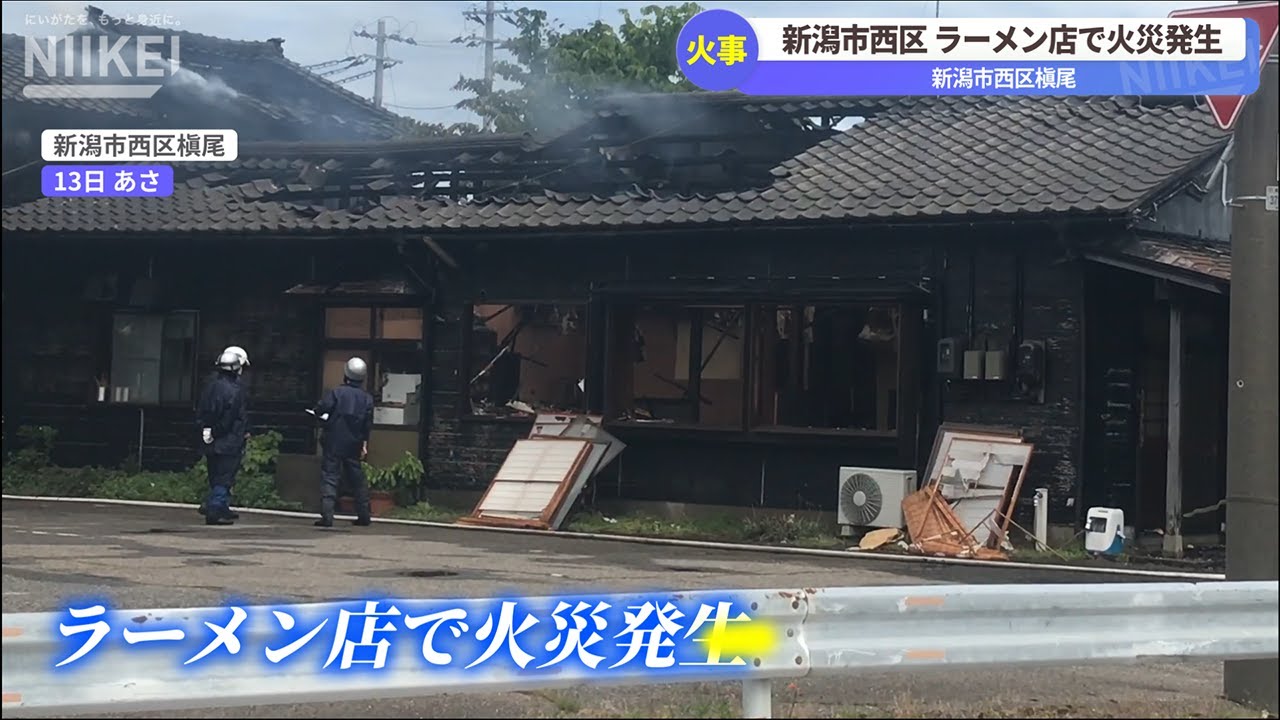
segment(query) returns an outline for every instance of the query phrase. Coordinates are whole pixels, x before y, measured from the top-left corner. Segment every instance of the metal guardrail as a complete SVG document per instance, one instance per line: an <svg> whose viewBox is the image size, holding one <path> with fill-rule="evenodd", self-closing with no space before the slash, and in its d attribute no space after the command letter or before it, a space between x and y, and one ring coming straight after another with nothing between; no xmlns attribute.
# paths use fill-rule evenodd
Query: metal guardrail
<svg viewBox="0 0 1280 720"><path fill-rule="evenodd" d="M14 717L398 698L432 694L525 691L589 684L620 685L732 680L743 682L743 710L746 717L770 717L772 682L811 676L978 666L1064 665L1133 662L1148 658L1256 659L1277 657L1280 646L1280 582L1254 582L1070 585L955 585L784 590L742 590L692 593L598 596L605 601L626 606L639 598L713 604L729 596L751 608L751 620L767 622L774 630L773 646L736 669L694 667L665 672L635 666L602 673L575 662L544 670L493 664L474 674L449 666L425 667L421 641L391 643L384 670L335 673L318 665L248 665L249 656L225 657L198 667L183 667L182 659L158 650L104 642L91 662L73 670L54 670L54 664L67 654L68 641L57 629L65 613L4 614L3 619L3 714ZM269 608L251 607L239 635L243 649L282 644ZM111 611L110 615L144 625L147 619L194 624L225 608ZM288 606L316 616L352 608L351 602ZM493 608L494 600L461 600L453 605ZM530 598L521 602L552 604L561 598Z"/></svg>

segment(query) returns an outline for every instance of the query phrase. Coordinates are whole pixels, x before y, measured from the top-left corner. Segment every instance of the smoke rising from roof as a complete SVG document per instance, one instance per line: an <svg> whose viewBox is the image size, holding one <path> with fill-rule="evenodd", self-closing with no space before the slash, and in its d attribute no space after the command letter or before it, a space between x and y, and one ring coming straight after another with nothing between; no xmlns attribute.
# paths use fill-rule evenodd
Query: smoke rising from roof
<svg viewBox="0 0 1280 720"><path fill-rule="evenodd" d="M204 103L223 103L240 98L240 93L218 77L208 77L182 66L181 61L158 56L153 37L148 49L151 55L144 68L140 68L136 48L140 38L120 38L124 44L109 63L101 61L100 56L106 48L102 43L106 36L99 28L82 29L61 37L32 37L42 53L46 53L63 74L75 75L77 84L160 84L171 93L177 93L186 99ZM150 77L140 75L139 69L150 71ZM110 44L113 50L117 49L117 40L111 40ZM155 70L163 70L162 78L155 75ZM180 58L181 44L176 51Z"/></svg>
<svg viewBox="0 0 1280 720"><path fill-rule="evenodd" d="M200 74L180 66L180 63L170 60L170 76L165 83L165 87L192 93L209 102L223 102L240 98L240 93L218 77L207 78Z"/></svg>

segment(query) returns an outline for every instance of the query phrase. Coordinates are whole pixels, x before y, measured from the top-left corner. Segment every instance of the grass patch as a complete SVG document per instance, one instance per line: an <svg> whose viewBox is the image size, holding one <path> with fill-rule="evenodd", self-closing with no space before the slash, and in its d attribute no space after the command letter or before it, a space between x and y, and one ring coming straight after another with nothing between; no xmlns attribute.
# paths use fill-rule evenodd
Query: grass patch
<svg viewBox="0 0 1280 720"><path fill-rule="evenodd" d="M543 691L534 691L529 694L544 700L554 705L557 711L564 714L577 714L583 707L582 703L570 693L562 691L550 690Z"/></svg>
<svg viewBox="0 0 1280 720"><path fill-rule="evenodd" d="M691 718L732 718L741 716L740 709L727 697L713 697L711 698L702 698L691 703L680 716Z"/></svg>
<svg viewBox="0 0 1280 720"><path fill-rule="evenodd" d="M818 522L794 515L767 514L725 515L673 520L662 519L640 513L609 517L592 510L584 510L571 517L561 529L574 532L768 545L813 548L841 548L846 544Z"/></svg>
<svg viewBox="0 0 1280 720"><path fill-rule="evenodd" d="M1078 538L1061 547L1048 549L1039 547L1033 542L1029 545L1014 549L1011 559L1023 562L1030 562L1049 563L1057 561L1077 562L1087 560L1091 557L1084 547L1083 540Z"/></svg>
<svg viewBox="0 0 1280 720"><path fill-rule="evenodd" d="M427 502L420 502L414 505L403 507L396 507L389 513L388 517L395 519L445 523L453 523L460 517L468 513L461 510L433 505Z"/></svg>

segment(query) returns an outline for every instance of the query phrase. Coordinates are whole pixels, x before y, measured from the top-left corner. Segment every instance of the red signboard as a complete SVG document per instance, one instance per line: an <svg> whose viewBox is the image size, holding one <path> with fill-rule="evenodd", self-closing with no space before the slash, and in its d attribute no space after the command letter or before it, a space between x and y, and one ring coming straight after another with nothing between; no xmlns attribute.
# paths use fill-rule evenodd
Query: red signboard
<svg viewBox="0 0 1280 720"><path fill-rule="evenodd" d="M1278 16L1280 8L1280 2L1253 2L1174 11L1168 17L1211 18L1242 18L1251 19L1259 25L1261 45L1260 67L1264 65L1277 38L1277 30L1280 23ZM1207 102L1219 126L1224 129L1231 129L1239 115L1247 96L1207 96Z"/></svg>

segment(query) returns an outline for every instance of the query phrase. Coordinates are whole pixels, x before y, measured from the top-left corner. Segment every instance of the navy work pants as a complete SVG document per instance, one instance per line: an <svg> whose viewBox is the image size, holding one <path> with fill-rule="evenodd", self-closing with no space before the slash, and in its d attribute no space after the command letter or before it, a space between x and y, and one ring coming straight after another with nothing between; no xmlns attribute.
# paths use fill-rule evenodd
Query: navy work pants
<svg viewBox="0 0 1280 720"><path fill-rule="evenodd" d="M359 458L341 457L331 454L325 454L322 459L321 468L321 496L322 504L321 511L322 519L332 521L339 489L344 475L349 486L354 487L357 515L361 519L370 518L370 498L368 484Z"/></svg>
<svg viewBox="0 0 1280 720"><path fill-rule="evenodd" d="M234 484L236 475L240 466L241 458L240 454L209 454L207 458L209 493L205 506L207 515L211 517L226 515L229 511L230 490Z"/></svg>

